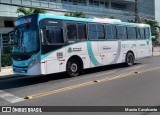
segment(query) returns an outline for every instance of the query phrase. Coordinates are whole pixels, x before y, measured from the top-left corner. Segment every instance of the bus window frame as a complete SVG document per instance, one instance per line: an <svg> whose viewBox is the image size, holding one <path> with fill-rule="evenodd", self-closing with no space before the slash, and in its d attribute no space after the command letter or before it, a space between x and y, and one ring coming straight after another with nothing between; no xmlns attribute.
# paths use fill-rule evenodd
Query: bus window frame
<svg viewBox="0 0 160 115"><path fill-rule="evenodd" d="M137 40L137 27L135 26L126 26L127 30L127 40L133 40ZM136 38L134 38L130 39L128 36L128 27L135 28L135 33L136 31L135 35L136 33Z"/></svg>
<svg viewBox="0 0 160 115"><path fill-rule="evenodd" d="M127 30L127 26L125 25L119 25L121 24L117 25L116 26L117 32L116 30L117 35L117 39L123 41L128 40ZM125 31L126 35L126 38L124 39L118 38L118 27L120 27L120 26L124 28L125 28L126 32Z"/></svg>
<svg viewBox="0 0 160 115"><path fill-rule="evenodd" d="M74 21L70 21L68 20L63 22L66 24L64 24L65 28L65 35L66 41L70 42L83 41L87 41L88 40L87 27L88 26L86 22ZM67 34L68 30L67 27L67 23L72 23L72 22L76 23L76 27L77 33L76 31L77 37L77 39L68 39L68 35ZM86 39L79 39L78 32L78 23L82 23L86 25L85 29L86 27Z"/></svg>
<svg viewBox="0 0 160 115"><path fill-rule="evenodd" d="M63 32L64 34L64 29L62 27L58 26L46 26L45 29L45 34L43 33L45 36L45 37L42 37L46 39L44 39L45 43L44 41L45 45L63 45L65 42L64 36ZM47 37L46 37L46 32L48 27L56 27L57 29L57 27L61 29L62 31L63 43L49 43Z"/></svg>
<svg viewBox="0 0 160 115"><path fill-rule="evenodd" d="M119 40L117 36L117 24L113 24L107 23L105 25L105 40L110 41L118 41ZM107 35L107 34L106 30L107 31L106 27L107 25L111 25L115 27L115 33L116 39L108 39L106 35Z"/></svg>
<svg viewBox="0 0 160 115"><path fill-rule="evenodd" d="M65 31L66 35L65 33L66 39L66 40L71 42L72 40L74 42L78 40L76 39L68 39L68 35L67 32L68 34L67 23L76 23L76 30L77 28L77 22L75 21L65 21ZM77 34L77 32L75 33ZM77 37L78 37L79 36L77 36Z"/></svg>
<svg viewBox="0 0 160 115"><path fill-rule="evenodd" d="M88 40L91 41L98 41L97 28L97 23L93 23L95 22L91 23L93 22L89 23L88 24L87 28L88 26L87 30ZM96 26L96 33L97 39L90 39L89 37L89 24L95 24Z"/></svg>
<svg viewBox="0 0 160 115"><path fill-rule="evenodd" d="M87 23L83 22L78 22L76 23L77 31L77 37L78 39L75 40L79 41L87 41L88 40L87 29ZM78 24L85 24L85 29L86 35L86 39L79 39L78 29Z"/></svg>
<svg viewBox="0 0 160 115"><path fill-rule="evenodd" d="M144 29L145 35L145 39L149 40L151 35L150 31L150 27L145 27ZM147 39L146 36L146 29L148 29L148 35L149 35Z"/></svg>
<svg viewBox="0 0 160 115"><path fill-rule="evenodd" d="M96 29L98 30L97 25L98 24L102 25L103 26L104 34L104 39L98 39L98 31L97 32L97 40L102 41L106 41L106 35L105 24L101 23L96 23Z"/></svg>
<svg viewBox="0 0 160 115"><path fill-rule="evenodd" d="M144 28L146 27L141 27L137 26L136 28L137 34L137 40L145 40L146 39L145 36L145 29ZM138 32L140 32L139 29L140 29L143 28L144 30L144 38L141 37L141 33L140 35L140 38L138 38Z"/></svg>

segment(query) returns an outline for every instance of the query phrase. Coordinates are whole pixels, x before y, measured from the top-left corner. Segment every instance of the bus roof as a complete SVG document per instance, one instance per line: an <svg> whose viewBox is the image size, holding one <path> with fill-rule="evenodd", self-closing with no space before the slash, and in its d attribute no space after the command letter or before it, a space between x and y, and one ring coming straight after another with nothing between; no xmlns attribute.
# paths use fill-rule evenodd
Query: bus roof
<svg viewBox="0 0 160 115"><path fill-rule="evenodd" d="M117 19L112 19L106 18L102 19L104 18L82 18L72 17L66 16L62 16L51 14L32 14L24 16L25 17L27 16L38 15L38 21L42 20L40 19L49 18L60 19L64 20L73 21L88 22L95 22L100 23L113 24L124 25L135 26L144 27L148 27L151 25L140 23L135 23L125 22L121 22L121 21ZM17 20L21 18L24 18L22 17L18 18Z"/></svg>

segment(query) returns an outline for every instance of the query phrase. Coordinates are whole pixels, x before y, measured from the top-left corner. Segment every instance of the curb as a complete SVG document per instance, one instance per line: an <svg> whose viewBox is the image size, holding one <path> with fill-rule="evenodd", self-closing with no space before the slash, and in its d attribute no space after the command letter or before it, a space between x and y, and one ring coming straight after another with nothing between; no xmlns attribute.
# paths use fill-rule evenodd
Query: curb
<svg viewBox="0 0 160 115"><path fill-rule="evenodd" d="M12 68L12 66L6 66L4 67L1 68L4 69Z"/></svg>
<svg viewBox="0 0 160 115"><path fill-rule="evenodd" d="M14 78L18 78L23 77L23 75L11 74L10 75L0 76L0 80L8 80Z"/></svg>
<svg viewBox="0 0 160 115"><path fill-rule="evenodd" d="M157 52L153 52L153 56L160 56L160 52L156 51Z"/></svg>

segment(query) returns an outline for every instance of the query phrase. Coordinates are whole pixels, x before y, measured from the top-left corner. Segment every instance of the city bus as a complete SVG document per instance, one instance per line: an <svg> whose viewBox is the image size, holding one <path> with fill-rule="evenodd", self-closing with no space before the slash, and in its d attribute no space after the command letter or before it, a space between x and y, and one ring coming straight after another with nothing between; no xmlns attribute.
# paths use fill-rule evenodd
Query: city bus
<svg viewBox="0 0 160 115"><path fill-rule="evenodd" d="M51 14L31 14L19 18L15 21L14 36L14 45L12 51L13 71L15 74L30 75L44 75L62 72L66 72L70 76L72 77L80 75L84 69L102 66L114 64L124 63L128 66L132 66L135 60L141 59L152 55L152 45L150 25L145 24L131 23L125 22L115 19L88 18L80 18L63 16L59 16Z"/></svg>

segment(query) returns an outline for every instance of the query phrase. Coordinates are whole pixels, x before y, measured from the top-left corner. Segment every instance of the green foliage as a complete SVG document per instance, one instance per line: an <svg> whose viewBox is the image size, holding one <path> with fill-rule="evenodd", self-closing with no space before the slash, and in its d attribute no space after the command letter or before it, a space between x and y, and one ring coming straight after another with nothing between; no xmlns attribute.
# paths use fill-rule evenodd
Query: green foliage
<svg viewBox="0 0 160 115"><path fill-rule="evenodd" d="M2 67L9 66L11 66L12 63L11 58L11 54L12 46L8 44L7 47L6 46L3 50L4 52L3 53L5 54L2 54L1 59L1 61Z"/></svg>
<svg viewBox="0 0 160 115"><path fill-rule="evenodd" d="M11 54L2 54L1 59L1 61L2 67L9 66L11 66L12 63L11 58Z"/></svg>
<svg viewBox="0 0 160 115"><path fill-rule="evenodd" d="M26 9L22 7L20 7L17 9L17 13L21 13L25 15L31 14L35 13L36 14L41 13L45 13L47 12L41 9L37 9L39 8L35 9L32 8Z"/></svg>
<svg viewBox="0 0 160 115"><path fill-rule="evenodd" d="M66 13L65 16L74 17L85 18L85 14L82 12L69 12L71 13Z"/></svg>
<svg viewBox="0 0 160 115"><path fill-rule="evenodd" d="M33 13L37 14L40 13L45 13L47 12L41 9L34 9Z"/></svg>
<svg viewBox="0 0 160 115"><path fill-rule="evenodd" d="M3 49L5 55L6 54L10 54L12 49L12 46L10 45L6 45L8 46Z"/></svg>
<svg viewBox="0 0 160 115"><path fill-rule="evenodd" d="M153 46L155 46L159 45L158 38L159 38L159 34L160 34L158 30L157 31L158 23L158 22L154 20L152 20L146 19L142 21L143 23L148 24L151 26L151 30L152 36L155 36L155 39L153 39Z"/></svg>
<svg viewBox="0 0 160 115"><path fill-rule="evenodd" d="M115 19L115 17L113 16L111 16L108 18Z"/></svg>

